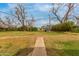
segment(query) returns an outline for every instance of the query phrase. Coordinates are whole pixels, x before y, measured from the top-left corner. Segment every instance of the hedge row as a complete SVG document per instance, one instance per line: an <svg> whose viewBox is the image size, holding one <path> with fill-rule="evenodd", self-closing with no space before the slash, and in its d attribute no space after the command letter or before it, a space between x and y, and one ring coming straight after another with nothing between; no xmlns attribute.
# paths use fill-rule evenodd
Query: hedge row
<svg viewBox="0 0 79 59"><path fill-rule="evenodd" d="M51 30L54 31L72 31L74 27L75 26L73 22L64 22L66 23L57 24L52 26Z"/></svg>

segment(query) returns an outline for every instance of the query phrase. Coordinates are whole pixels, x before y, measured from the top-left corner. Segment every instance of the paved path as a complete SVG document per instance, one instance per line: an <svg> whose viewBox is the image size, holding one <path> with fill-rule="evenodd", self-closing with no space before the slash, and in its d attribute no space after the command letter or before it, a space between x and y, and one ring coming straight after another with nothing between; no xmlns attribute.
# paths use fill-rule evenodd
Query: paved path
<svg viewBox="0 0 79 59"><path fill-rule="evenodd" d="M31 56L46 56L47 55L45 46L43 37L38 37L36 41L34 49L32 53L31 52Z"/></svg>

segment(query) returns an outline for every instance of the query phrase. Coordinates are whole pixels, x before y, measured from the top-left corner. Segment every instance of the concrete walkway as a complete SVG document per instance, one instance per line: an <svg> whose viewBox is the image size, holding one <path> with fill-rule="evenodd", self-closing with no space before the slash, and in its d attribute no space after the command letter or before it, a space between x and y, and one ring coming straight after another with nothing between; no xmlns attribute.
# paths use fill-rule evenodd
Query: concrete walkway
<svg viewBox="0 0 79 59"><path fill-rule="evenodd" d="M38 37L35 44L33 52L32 51L31 56L46 56L47 55L45 46L44 42L44 38L42 37Z"/></svg>

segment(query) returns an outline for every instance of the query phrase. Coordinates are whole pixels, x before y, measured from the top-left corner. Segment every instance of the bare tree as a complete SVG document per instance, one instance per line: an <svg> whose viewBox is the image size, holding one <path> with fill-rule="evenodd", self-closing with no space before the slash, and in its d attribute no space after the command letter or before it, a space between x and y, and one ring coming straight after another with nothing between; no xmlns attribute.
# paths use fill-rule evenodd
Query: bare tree
<svg viewBox="0 0 79 59"><path fill-rule="evenodd" d="M33 16L31 16L31 27L33 27L35 22L35 20Z"/></svg>
<svg viewBox="0 0 79 59"><path fill-rule="evenodd" d="M22 27L25 27L26 13L26 10L24 6L21 4L17 4L17 6L15 8L15 14L17 18L17 20L21 23Z"/></svg>
<svg viewBox="0 0 79 59"><path fill-rule="evenodd" d="M14 27L13 24L14 22L12 21L14 20L9 17L7 16L6 15L5 20L6 18L5 23L8 27L9 28L13 28Z"/></svg>
<svg viewBox="0 0 79 59"><path fill-rule="evenodd" d="M3 11L0 11L1 14L5 14L5 16L0 18L0 23L1 23L6 26L9 27L16 27L17 25L16 21L13 21L17 18L13 13L12 14L13 10L9 10L12 11L8 13ZM11 24L16 24L14 26ZM6 18L5 19L5 20L2 19Z"/></svg>
<svg viewBox="0 0 79 59"><path fill-rule="evenodd" d="M19 23L19 27L21 25L23 30L23 27L25 30L25 27L30 26L28 27L33 27L35 21L33 16L31 16L31 20L29 19L27 19L27 14L26 9L24 5L25 4L17 4L14 8L14 12L12 9L11 11L13 12L9 13L1 11L0 12L6 14L6 18L5 16L6 21L4 23L1 19L0 21L4 24L5 24L9 27L11 27L14 22L15 24L16 28L17 27Z"/></svg>
<svg viewBox="0 0 79 59"><path fill-rule="evenodd" d="M76 6L76 4L72 3L69 3L65 4L55 4L51 5L53 6L51 10L52 13L57 19L60 23L67 22L67 21L70 16L72 16L73 11ZM64 12L62 17L62 13L61 12L65 9L62 8L66 8L65 12ZM62 11L60 10L61 8L62 10ZM61 14L61 15L60 16L60 14Z"/></svg>
<svg viewBox="0 0 79 59"><path fill-rule="evenodd" d="M74 10L75 6L75 4L72 3L66 4L67 8L67 10L63 18L61 19L65 21L63 22L67 22L68 18L68 17L72 15L72 11Z"/></svg>
<svg viewBox="0 0 79 59"><path fill-rule="evenodd" d="M5 27L8 28L13 28L14 27L13 24L13 20L11 19L7 16L5 16L5 20L2 19L4 18L0 18L0 25L1 23L4 29Z"/></svg>
<svg viewBox="0 0 79 59"><path fill-rule="evenodd" d="M7 27L6 23L1 19L3 18L0 18L0 28L7 28Z"/></svg>
<svg viewBox="0 0 79 59"><path fill-rule="evenodd" d="M28 25L30 31L33 27L35 22L35 21L34 17L31 15L31 19L29 20L28 21Z"/></svg>

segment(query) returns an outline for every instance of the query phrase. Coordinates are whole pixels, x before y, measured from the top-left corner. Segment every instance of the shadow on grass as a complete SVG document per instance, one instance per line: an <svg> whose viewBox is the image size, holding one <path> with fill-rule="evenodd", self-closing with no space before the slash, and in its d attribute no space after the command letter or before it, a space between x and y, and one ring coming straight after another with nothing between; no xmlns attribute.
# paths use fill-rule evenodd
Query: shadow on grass
<svg viewBox="0 0 79 59"><path fill-rule="evenodd" d="M49 56L79 56L79 50L70 50L58 49L50 48L46 48L47 54Z"/></svg>
<svg viewBox="0 0 79 59"><path fill-rule="evenodd" d="M70 50L58 49L50 48L46 48L47 54L49 56L79 56L79 50ZM26 49L22 49L15 55L18 56L30 56L32 55L28 55L32 52L33 52L34 49L32 48L24 48ZM37 51L38 49L37 53L39 53L40 55L41 51L42 48L40 48L40 51L38 48ZM42 56L43 56L43 55L42 54Z"/></svg>
<svg viewBox="0 0 79 59"><path fill-rule="evenodd" d="M22 49L17 52L16 56L29 56L27 55L33 51L33 48L24 48L26 49Z"/></svg>
<svg viewBox="0 0 79 59"><path fill-rule="evenodd" d="M45 47L37 47L35 48L26 48L19 51L16 55L17 56L46 56L47 55L46 52ZM45 50L45 51L44 52L44 50Z"/></svg>

